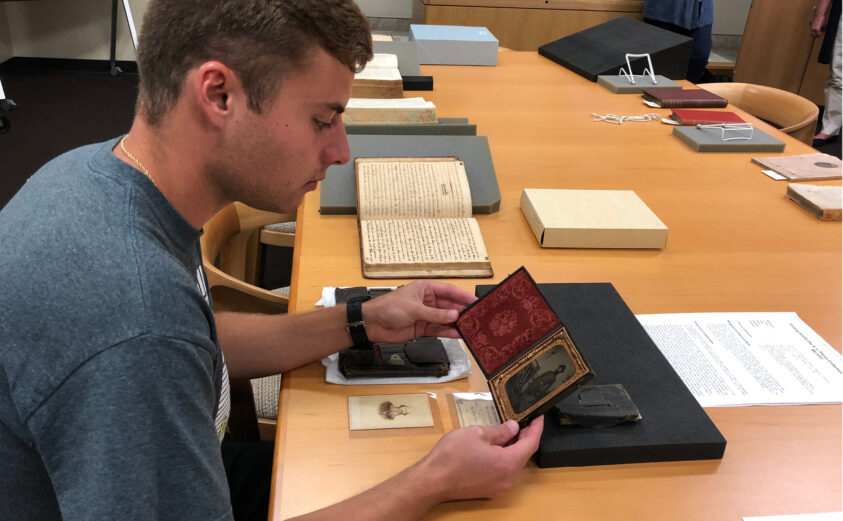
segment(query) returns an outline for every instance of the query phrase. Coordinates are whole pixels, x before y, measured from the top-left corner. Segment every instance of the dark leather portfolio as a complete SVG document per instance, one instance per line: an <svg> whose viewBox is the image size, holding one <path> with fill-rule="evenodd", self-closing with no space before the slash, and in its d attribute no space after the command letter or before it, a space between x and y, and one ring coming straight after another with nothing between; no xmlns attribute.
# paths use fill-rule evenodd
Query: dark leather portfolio
<svg viewBox="0 0 843 521"><path fill-rule="evenodd" d="M685 79L692 48L692 38L684 36L626 17L620 17L540 46L538 53L592 81L597 81L597 75L617 75L621 67L626 68L626 61L625 57L626 53L638 54L649 53L656 73L672 79ZM633 74L642 74L647 63L646 58L632 60Z"/></svg>
<svg viewBox="0 0 843 521"><path fill-rule="evenodd" d="M561 425L552 414L546 414L544 432L535 458L539 467L581 466L645 462L711 459L722 459L726 444L725 439L664 357L611 284L607 283L539 284L540 288L554 310L567 327L595 375L590 384L622 384L641 413L642 420L600 429ZM486 294L494 285L477 286L477 296Z"/></svg>
<svg viewBox="0 0 843 521"><path fill-rule="evenodd" d="M652 88L649 87L642 90L642 99L657 103L663 108L723 108L728 105L728 101L724 98L718 95L703 89L686 89Z"/></svg>
<svg viewBox="0 0 843 521"><path fill-rule="evenodd" d="M404 343L391 343L375 344L367 348L349 348L339 353L339 369L346 378L367 377L407 377L420 376L441 377L447 375L450 369L450 361L441 340L435 337L422 337L410 342Z"/></svg>

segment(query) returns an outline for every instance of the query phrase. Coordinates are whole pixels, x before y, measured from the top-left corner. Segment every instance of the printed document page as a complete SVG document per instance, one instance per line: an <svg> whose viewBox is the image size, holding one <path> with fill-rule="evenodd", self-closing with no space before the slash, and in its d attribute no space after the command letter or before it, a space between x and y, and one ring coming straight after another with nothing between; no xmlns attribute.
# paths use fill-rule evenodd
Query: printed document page
<svg viewBox="0 0 843 521"><path fill-rule="evenodd" d="M775 313L716 313L636 315L639 321L702 407L723 406L841 403L843 396L843 357L793 312Z"/></svg>
<svg viewBox="0 0 843 521"><path fill-rule="evenodd" d="M843 521L843 512L833 512L829 513L821 513L803 514L787 515L742 517L742 521Z"/></svg>

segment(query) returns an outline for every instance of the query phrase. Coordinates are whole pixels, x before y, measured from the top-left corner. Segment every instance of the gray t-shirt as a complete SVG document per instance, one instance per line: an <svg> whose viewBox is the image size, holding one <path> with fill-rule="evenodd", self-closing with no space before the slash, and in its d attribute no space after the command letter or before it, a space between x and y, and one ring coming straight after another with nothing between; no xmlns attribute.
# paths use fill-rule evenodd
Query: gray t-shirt
<svg viewBox="0 0 843 521"><path fill-rule="evenodd" d="M0 213L0 520L98 520L133 519L215 520L231 518L229 492L220 454L218 429L223 428L228 406L228 379L217 336L199 251L199 235L143 174L117 159L111 152L117 140L76 149L51 161L36 173Z"/></svg>

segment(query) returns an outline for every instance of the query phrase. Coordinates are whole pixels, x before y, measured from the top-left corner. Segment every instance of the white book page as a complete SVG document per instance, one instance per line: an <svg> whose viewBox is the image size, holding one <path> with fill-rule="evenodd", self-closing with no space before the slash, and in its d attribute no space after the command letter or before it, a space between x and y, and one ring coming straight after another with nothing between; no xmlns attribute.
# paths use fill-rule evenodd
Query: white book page
<svg viewBox="0 0 843 521"><path fill-rule="evenodd" d="M471 217L472 213L470 189L465 172L464 165L461 161L364 161L356 162L356 167L358 199L358 213L361 220L412 217L438 218L443 217Z"/></svg>
<svg viewBox="0 0 843 521"><path fill-rule="evenodd" d="M346 110L350 109L365 108L419 108L423 109L428 108L435 108L435 104L426 100L422 97L414 97L412 98L350 98L346 106Z"/></svg>
<svg viewBox="0 0 843 521"><path fill-rule="evenodd" d="M827 513L820 513L800 514L786 515L741 517L743 521L843 521L843 512L831 512Z"/></svg>
<svg viewBox="0 0 843 521"><path fill-rule="evenodd" d="M357 80L368 80L391 81L401 81L402 78L398 69L386 68L367 68L355 74L354 79Z"/></svg>
<svg viewBox="0 0 843 521"><path fill-rule="evenodd" d="M399 64L397 55L389 53L374 53L372 59L366 64L365 68L398 68Z"/></svg>
<svg viewBox="0 0 843 521"><path fill-rule="evenodd" d="M395 220L360 220L363 264L370 265L399 266L403 265L454 264L486 265L489 261L477 221L472 218L412 219Z"/></svg>
<svg viewBox="0 0 843 521"><path fill-rule="evenodd" d="M639 321L698 401L703 407L724 406L841 403L843 399L843 357L793 312L775 313L713 313L636 315Z"/></svg>

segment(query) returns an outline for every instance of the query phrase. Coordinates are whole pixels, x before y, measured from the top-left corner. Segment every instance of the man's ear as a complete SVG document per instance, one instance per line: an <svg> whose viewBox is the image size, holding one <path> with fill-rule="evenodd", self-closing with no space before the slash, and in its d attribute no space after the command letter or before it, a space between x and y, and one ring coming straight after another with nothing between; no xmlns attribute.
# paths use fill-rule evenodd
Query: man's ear
<svg viewBox="0 0 843 521"><path fill-rule="evenodd" d="M221 127L231 117L234 101L244 95L241 83L232 70L220 62L216 61L210 61L204 63L199 67L193 80L193 85L198 107L208 123L214 126Z"/></svg>

